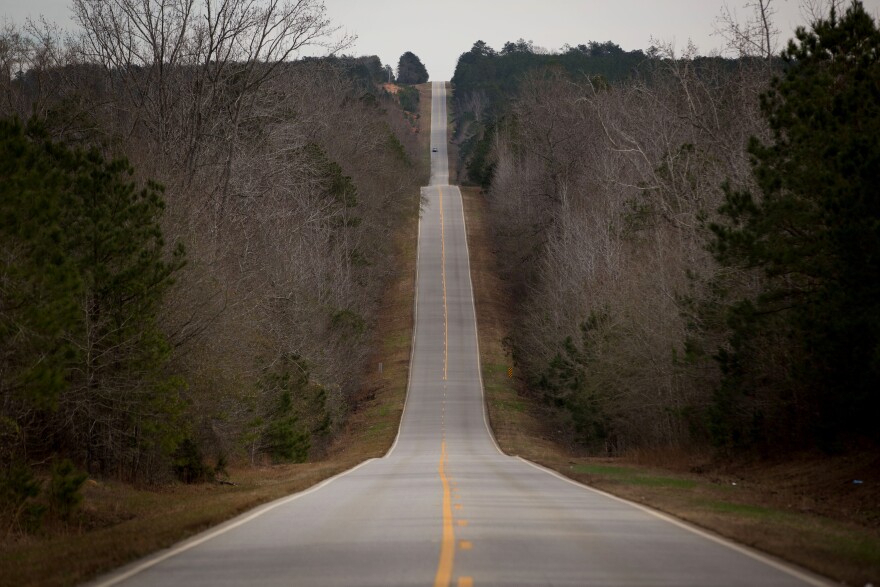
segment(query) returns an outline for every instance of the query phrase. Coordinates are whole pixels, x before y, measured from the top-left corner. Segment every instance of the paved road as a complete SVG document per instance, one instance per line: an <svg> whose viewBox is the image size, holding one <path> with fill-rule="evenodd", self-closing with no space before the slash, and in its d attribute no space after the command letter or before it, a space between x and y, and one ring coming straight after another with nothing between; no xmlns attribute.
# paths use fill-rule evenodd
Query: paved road
<svg viewBox="0 0 880 587"><path fill-rule="evenodd" d="M179 546L104 578L98 584L208 586L283 585L381 586L595 585L620 586L774 586L823 585L819 580L628 503L571 482L520 459L504 456L496 447L484 419L473 300L460 190L448 185L445 84L435 83L433 88L431 185L422 191L426 201L420 225L415 334L408 398L398 440L388 456L366 463L311 490L264 506Z"/></svg>

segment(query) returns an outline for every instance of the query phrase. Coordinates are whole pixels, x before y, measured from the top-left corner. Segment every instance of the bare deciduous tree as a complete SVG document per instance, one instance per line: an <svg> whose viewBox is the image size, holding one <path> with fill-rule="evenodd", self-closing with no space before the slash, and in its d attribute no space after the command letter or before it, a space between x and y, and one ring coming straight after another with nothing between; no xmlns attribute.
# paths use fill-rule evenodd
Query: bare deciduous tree
<svg viewBox="0 0 880 587"><path fill-rule="evenodd" d="M722 13L715 22L715 32L726 40L728 50L733 52L737 57L751 57L756 56L768 60L778 54L778 41L779 31L773 23L773 18L776 12L772 6L773 0L755 0L746 4L745 8L751 12L751 16L744 22L740 22L735 11L725 4L722 9Z"/></svg>
<svg viewBox="0 0 880 587"><path fill-rule="evenodd" d="M624 83L609 86L557 76L537 75L524 79L511 116L515 123L501 126L493 148L495 170L489 196L503 268L521 303L514 335L517 359L534 378L533 385L571 407L575 422L569 428L589 437L592 424L603 430L606 450L688 443L690 429L686 414L707 404L719 371L694 349L721 337L698 324L705 317L694 309L710 297L718 269L705 248L705 219L712 216L722 200L723 179L748 182L749 169L744 147L749 135L766 136L759 114L757 97L769 80L766 69L744 62L733 72L712 60L700 60L691 45L678 57L671 46L659 43L653 71ZM543 388L562 363L580 372L575 390L571 379Z"/></svg>
<svg viewBox="0 0 880 587"><path fill-rule="evenodd" d="M110 77L114 93L127 96L126 107L116 114L127 127L128 135L146 136L153 150L151 158L164 168L180 168L186 178L195 178L197 171L209 166L219 178L212 198L217 218L222 218L228 203L230 174L236 145L253 120L249 120L256 102L266 97L263 85L304 48L319 45L332 53L351 45L352 37L332 38L338 31L325 16L325 6L316 0L268 0L262 3L248 0L150 0L142 3L134 0L74 0L74 13L84 32L81 45L84 60L102 64Z"/></svg>

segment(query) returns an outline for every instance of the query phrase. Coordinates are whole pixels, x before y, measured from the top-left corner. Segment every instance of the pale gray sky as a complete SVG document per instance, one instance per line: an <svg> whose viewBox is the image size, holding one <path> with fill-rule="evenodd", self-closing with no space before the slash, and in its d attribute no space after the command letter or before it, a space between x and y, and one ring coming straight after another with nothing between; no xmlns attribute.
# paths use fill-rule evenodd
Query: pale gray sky
<svg viewBox="0 0 880 587"><path fill-rule="evenodd" d="M691 39L703 55L723 46L723 38L713 34L715 23L725 2L721 0L448 0L428 3L423 0L325 0L329 17L346 31L358 35L358 40L349 53L357 55L377 54L384 62L396 67L399 56L406 51L412 51L421 58L433 80L451 79L458 56L480 38L498 50L505 42L523 38L548 49L558 49L566 43L574 45L592 40L601 42L611 40L627 50L649 48L651 37L683 48ZM65 27L71 27L69 0L0 0L0 18L22 23L26 16L44 15ZM775 20L784 40L792 36L795 27L805 22L801 9L801 0L774 0ZM727 0L726 4L743 20L751 13L745 6L751 0ZM875 17L880 13L880 0L865 0L864 4Z"/></svg>

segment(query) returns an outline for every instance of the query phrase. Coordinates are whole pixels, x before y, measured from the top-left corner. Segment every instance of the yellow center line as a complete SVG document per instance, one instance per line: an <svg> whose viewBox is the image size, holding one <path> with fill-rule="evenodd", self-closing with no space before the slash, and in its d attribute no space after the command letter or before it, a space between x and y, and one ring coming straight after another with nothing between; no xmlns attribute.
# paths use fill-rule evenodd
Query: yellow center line
<svg viewBox="0 0 880 587"><path fill-rule="evenodd" d="M445 253L445 229L443 209L443 194L442 189L438 188L439 196L439 202L441 229L441 265L444 315L444 361L443 380L447 380L448 362L448 315L447 296L446 279L445 262L446 258Z"/></svg>
<svg viewBox="0 0 880 587"><path fill-rule="evenodd" d="M444 440L441 445L441 456L438 470L443 488L443 528L440 555L437 572L435 578L435 587L448 587L451 581L455 550L455 541L449 482L446 473L446 444Z"/></svg>

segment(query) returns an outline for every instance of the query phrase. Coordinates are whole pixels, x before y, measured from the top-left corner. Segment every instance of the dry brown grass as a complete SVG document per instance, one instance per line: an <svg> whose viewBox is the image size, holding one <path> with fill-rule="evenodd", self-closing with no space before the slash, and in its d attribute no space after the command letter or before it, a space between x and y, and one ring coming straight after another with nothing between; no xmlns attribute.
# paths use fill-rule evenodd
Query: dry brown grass
<svg viewBox="0 0 880 587"><path fill-rule="evenodd" d="M502 342L509 333L514 305L498 275L487 220L488 206L477 188L462 188L478 322L482 371L490 423L500 446L506 453L518 455L554 469L578 481L675 516L719 534L827 576L859 586L880 579L880 501L876 487L880 487L880 464L873 454L861 459L829 459L823 456L803 457L796 462L725 465L714 464L708 455L677 451L644 452L617 459L580 458L553 441L552 430L547 430L540 406L523 391L520 381L507 375L511 362ZM854 477L861 477L863 484L852 484Z"/></svg>
<svg viewBox="0 0 880 587"><path fill-rule="evenodd" d="M413 214L395 237L399 272L383 303L375 343L376 353L364 378L353 412L323 459L317 462L256 468L244 467L230 469L230 478L236 486L214 484L137 487L120 483L89 480L84 489L84 498L79 524L64 528L49 528L46 532L14 542L0 543L0 586L61 586L77 584L175 543L266 502L300 491L369 459L385 455L397 433L405 399L412 332L412 302L416 256L417 215ZM382 374L378 372L378 362L383 364Z"/></svg>

